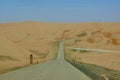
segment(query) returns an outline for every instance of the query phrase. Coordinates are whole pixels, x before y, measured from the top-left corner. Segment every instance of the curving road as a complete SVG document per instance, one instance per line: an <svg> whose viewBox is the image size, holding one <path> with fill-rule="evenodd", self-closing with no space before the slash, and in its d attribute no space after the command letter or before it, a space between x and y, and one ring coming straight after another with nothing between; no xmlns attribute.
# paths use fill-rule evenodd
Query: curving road
<svg viewBox="0 0 120 80"><path fill-rule="evenodd" d="M32 65L34 66L29 67L14 71L4 74L0 75L0 80L92 80L80 71L74 67L66 61L64 59L64 42L61 42L59 45L58 55L56 60L51 61L43 63L36 65Z"/></svg>

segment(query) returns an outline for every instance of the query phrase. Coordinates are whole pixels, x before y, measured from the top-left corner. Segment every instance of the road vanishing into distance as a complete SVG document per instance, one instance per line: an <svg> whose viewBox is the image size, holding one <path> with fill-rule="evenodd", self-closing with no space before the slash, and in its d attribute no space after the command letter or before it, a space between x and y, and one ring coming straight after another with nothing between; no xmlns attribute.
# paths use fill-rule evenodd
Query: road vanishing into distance
<svg viewBox="0 0 120 80"><path fill-rule="evenodd" d="M58 55L56 59L57 60L50 61L36 65L35 65L25 68L14 71L0 75L0 80L91 80L90 78L80 71L67 62L64 58L64 42L60 42L62 43L59 43L59 46Z"/></svg>

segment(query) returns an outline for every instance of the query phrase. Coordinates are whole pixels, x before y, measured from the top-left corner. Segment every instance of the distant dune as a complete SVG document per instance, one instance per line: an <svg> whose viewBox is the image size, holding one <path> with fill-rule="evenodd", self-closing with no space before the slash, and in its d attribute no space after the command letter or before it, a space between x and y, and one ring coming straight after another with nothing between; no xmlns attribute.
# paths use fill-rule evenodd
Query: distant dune
<svg viewBox="0 0 120 80"><path fill-rule="evenodd" d="M70 39L70 38L72 39L67 41L64 43L68 46L79 47L91 48L100 49L107 49L120 51L120 23L70 23L51 23L39 22L27 21L25 22L21 22L5 23L1 23L0 26L0 71L7 69L11 67L28 65L29 63L29 58L30 54L33 54L34 58L34 63L39 62L41 62L53 59L57 56L56 55L58 47L57 42L60 40ZM108 57L110 56L105 54L107 58ZM120 64L120 59L118 60ZM97 62L93 63L96 64L96 63ZM113 65L112 68L114 67Z"/></svg>

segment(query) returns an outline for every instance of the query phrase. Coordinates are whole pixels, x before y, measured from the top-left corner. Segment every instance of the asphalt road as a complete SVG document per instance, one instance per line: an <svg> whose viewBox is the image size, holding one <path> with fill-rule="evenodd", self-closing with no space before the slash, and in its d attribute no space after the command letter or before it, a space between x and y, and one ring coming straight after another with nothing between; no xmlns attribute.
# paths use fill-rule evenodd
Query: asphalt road
<svg viewBox="0 0 120 80"><path fill-rule="evenodd" d="M83 50L95 52L103 52L112 53L110 52L118 53L119 51L107 50L94 49L82 48L80 48L68 47L68 49L74 49L78 51L79 52Z"/></svg>
<svg viewBox="0 0 120 80"><path fill-rule="evenodd" d="M90 78L80 71L74 67L66 61L64 59L64 44L62 41L59 45L58 55L56 59L57 60L50 61L36 65L34 65L29 67L14 71L4 74L0 75L0 80L91 80Z"/></svg>

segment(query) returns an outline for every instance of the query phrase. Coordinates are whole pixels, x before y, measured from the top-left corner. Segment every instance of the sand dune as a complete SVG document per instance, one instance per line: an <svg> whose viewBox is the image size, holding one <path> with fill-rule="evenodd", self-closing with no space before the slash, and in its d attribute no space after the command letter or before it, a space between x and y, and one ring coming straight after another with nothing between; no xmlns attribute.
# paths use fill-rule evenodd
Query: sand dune
<svg viewBox="0 0 120 80"><path fill-rule="evenodd" d="M48 60L54 59L56 57L56 53L58 48L58 44L57 41L62 40L69 39L69 40L65 42L66 46L80 47L100 49L101 49L120 50L120 23L70 23L51 23L39 22L28 21L24 22L20 22L6 23L0 24L0 70L3 70L12 67L17 66L21 66L29 64L29 55L32 54L34 55L34 63L38 62L42 62ZM109 55L105 56L108 57L108 56Z"/></svg>

